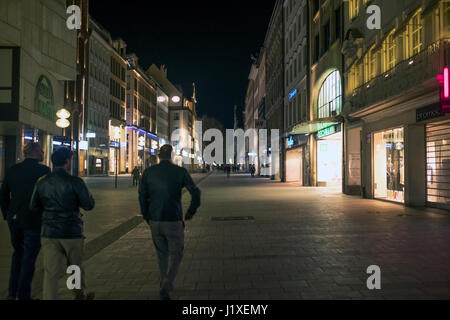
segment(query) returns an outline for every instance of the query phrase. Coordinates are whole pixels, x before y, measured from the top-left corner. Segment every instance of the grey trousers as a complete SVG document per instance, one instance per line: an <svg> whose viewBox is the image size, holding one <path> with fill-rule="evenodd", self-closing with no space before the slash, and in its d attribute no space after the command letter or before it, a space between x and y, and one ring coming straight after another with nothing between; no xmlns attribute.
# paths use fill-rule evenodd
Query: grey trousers
<svg viewBox="0 0 450 320"><path fill-rule="evenodd" d="M81 273L81 290L76 289L72 291L74 295L75 299L82 299L85 294L85 274L82 264L84 248L84 239L58 239L42 238L42 246L44 270L43 300L58 300L58 280L61 274L63 267L74 265L80 267ZM64 269L64 274L66 270Z"/></svg>
<svg viewBox="0 0 450 320"><path fill-rule="evenodd" d="M152 235L153 242L157 253L161 279L160 286L161 291L168 294L174 290L174 282L181 264L184 248L184 225L182 221L176 222L162 222L150 221L149 223Z"/></svg>

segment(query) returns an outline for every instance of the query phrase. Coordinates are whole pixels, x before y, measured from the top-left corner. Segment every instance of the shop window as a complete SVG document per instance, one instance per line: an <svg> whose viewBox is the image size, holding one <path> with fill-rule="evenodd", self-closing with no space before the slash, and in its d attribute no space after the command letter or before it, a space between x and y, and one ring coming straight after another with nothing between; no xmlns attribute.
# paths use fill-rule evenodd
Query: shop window
<svg viewBox="0 0 450 320"><path fill-rule="evenodd" d="M341 110L342 97L340 73L336 70L329 75L324 82L321 88L319 93L318 104L318 118L326 118L331 116L334 114L339 114Z"/></svg>
<svg viewBox="0 0 450 320"><path fill-rule="evenodd" d="M404 139L404 128L398 128L392 130L376 133L374 135L374 154L373 158L374 170L374 194L375 198L404 203L404 191L405 187L404 174L404 158L405 154Z"/></svg>

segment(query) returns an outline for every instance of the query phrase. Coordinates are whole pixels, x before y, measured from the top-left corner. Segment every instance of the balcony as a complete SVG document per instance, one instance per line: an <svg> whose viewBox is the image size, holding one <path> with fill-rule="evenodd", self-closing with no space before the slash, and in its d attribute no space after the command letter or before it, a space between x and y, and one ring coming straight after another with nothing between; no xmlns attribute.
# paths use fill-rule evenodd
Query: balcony
<svg viewBox="0 0 450 320"><path fill-rule="evenodd" d="M347 102L346 113L352 113L385 100L399 95L434 78L443 71L444 66L448 65L449 61L450 45L450 39L444 39L430 45L424 50L412 57L399 63L392 69L380 75L356 89L346 98Z"/></svg>

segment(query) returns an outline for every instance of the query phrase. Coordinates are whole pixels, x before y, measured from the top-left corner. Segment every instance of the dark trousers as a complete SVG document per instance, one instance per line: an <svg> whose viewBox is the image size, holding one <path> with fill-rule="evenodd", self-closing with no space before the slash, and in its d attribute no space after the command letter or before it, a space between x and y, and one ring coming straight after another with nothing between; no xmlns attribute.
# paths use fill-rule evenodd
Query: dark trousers
<svg viewBox="0 0 450 320"><path fill-rule="evenodd" d="M139 183L139 177L133 177L133 186L135 186L136 184L136 187Z"/></svg>
<svg viewBox="0 0 450 320"><path fill-rule="evenodd" d="M11 241L14 251L13 251L10 274L9 291L9 296L16 297L20 300L27 300L31 299L31 286L33 277L35 270L35 263L39 253L41 246L40 230L26 229L20 228L16 226L16 222L13 220L8 222L10 231Z"/></svg>

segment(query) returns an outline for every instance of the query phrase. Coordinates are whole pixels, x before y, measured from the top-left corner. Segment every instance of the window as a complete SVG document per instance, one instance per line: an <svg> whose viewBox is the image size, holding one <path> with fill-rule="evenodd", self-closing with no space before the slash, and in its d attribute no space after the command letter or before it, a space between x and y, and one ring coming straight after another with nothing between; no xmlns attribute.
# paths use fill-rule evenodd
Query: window
<svg viewBox="0 0 450 320"><path fill-rule="evenodd" d="M350 14L349 12L350 19L354 19L358 16L359 12L359 0L350 0L349 2Z"/></svg>
<svg viewBox="0 0 450 320"><path fill-rule="evenodd" d="M364 82L368 82L374 78L378 73L378 63L377 65L378 59L378 52L373 49L373 47L372 47L365 56L364 59Z"/></svg>
<svg viewBox="0 0 450 320"><path fill-rule="evenodd" d="M336 31L335 38L336 40L340 38L341 34L341 15L340 6L339 8L335 10L335 33Z"/></svg>
<svg viewBox="0 0 450 320"><path fill-rule="evenodd" d="M411 56L415 55L421 51L422 47L422 27L423 29L421 18L421 10L419 10L413 17L411 20L410 25L410 30L411 52Z"/></svg>
<svg viewBox="0 0 450 320"><path fill-rule="evenodd" d="M175 112L174 115L174 120L180 120L180 116L179 112Z"/></svg>
<svg viewBox="0 0 450 320"><path fill-rule="evenodd" d="M320 48L319 36L318 33L315 37L315 41L314 46L315 44L314 51L314 61L312 62L317 62L319 60Z"/></svg>
<svg viewBox="0 0 450 320"><path fill-rule="evenodd" d="M324 53L328 51L330 44L330 21L329 21L325 24L324 29L324 40L323 51Z"/></svg>
<svg viewBox="0 0 450 320"><path fill-rule="evenodd" d="M395 67L397 59L397 46L396 42L397 40L394 36L394 34L395 30L393 30L387 37L384 44L385 51L384 62L384 70L385 72Z"/></svg>
<svg viewBox="0 0 450 320"><path fill-rule="evenodd" d="M325 80L321 88L319 93L318 104L318 118L326 118L332 116L334 112L335 114L339 114L341 110L342 98L341 83L340 74L338 70L336 70L329 75Z"/></svg>

